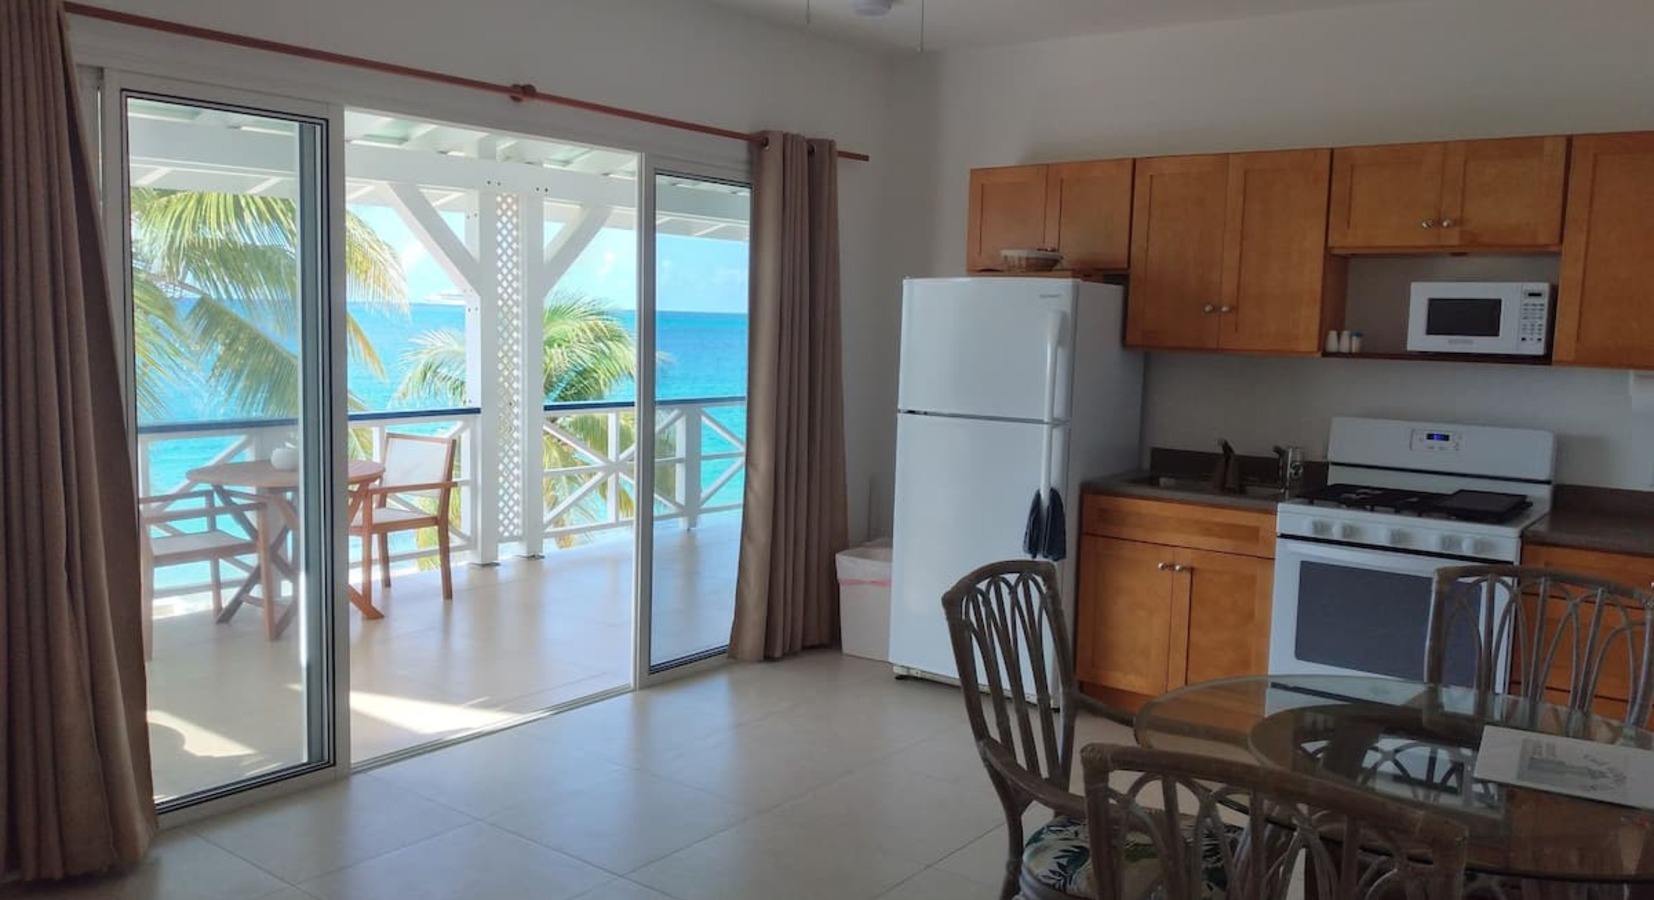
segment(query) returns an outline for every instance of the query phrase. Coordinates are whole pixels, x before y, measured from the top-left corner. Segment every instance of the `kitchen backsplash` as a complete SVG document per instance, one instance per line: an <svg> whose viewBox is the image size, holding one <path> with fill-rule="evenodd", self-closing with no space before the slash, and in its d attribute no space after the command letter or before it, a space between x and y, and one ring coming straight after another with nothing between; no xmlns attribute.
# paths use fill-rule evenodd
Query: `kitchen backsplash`
<svg viewBox="0 0 1654 900"><path fill-rule="evenodd" d="M1419 361L1265 358L1192 353L1152 353L1147 366L1143 446L1217 450L1219 439L1229 439L1241 454L1268 455L1273 444L1299 444L1315 459L1324 459L1331 418L1342 415L1411 419L1546 429L1558 434L1558 480L1569 483L1646 490L1654 488L1654 413L1632 410L1627 372L1576 368Z"/></svg>

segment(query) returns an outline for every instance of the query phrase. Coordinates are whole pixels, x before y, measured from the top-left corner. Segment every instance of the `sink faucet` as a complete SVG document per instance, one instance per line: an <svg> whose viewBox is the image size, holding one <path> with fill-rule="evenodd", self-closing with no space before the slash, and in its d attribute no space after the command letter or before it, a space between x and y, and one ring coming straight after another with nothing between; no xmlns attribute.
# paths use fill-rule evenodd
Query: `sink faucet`
<svg viewBox="0 0 1654 900"><path fill-rule="evenodd" d="M1302 447L1294 445L1282 446L1276 445L1273 449L1278 459L1279 467L1278 479L1284 495L1288 497L1294 496L1301 486L1304 466L1304 452Z"/></svg>
<svg viewBox="0 0 1654 900"><path fill-rule="evenodd" d="M1212 485L1214 489L1230 493L1241 493L1241 487L1240 468L1232 445L1225 439L1220 441L1221 447L1221 457L1212 478Z"/></svg>

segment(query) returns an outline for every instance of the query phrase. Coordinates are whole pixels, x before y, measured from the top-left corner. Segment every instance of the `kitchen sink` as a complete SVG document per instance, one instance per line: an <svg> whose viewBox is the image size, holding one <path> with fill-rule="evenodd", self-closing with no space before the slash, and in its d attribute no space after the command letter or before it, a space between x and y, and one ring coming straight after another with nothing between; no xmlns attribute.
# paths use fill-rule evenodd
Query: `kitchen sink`
<svg viewBox="0 0 1654 900"><path fill-rule="evenodd" d="M1260 484L1244 484L1239 492L1221 490L1213 486L1209 478L1199 478L1150 474L1132 479L1130 483L1191 493L1197 493L1224 496L1241 496L1258 499L1282 499L1282 490L1278 485Z"/></svg>

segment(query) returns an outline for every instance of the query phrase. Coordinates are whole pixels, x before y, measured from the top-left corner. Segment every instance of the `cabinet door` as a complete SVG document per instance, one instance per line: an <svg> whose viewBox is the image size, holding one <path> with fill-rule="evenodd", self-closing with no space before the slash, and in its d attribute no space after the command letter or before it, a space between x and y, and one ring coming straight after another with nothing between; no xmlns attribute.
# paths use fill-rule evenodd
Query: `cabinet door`
<svg viewBox="0 0 1654 900"><path fill-rule="evenodd" d="M1047 165L979 169L971 171L968 228L967 266L970 271L997 271L1003 268L1001 250L1037 248L1045 244L1047 185Z"/></svg>
<svg viewBox="0 0 1654 900"><path fill-rule="evenodd" d="M1185 659L1184 678L1187 683L1267 673L1273 568L1273 560L1196 550L1181 550L1180 562L1186 569L1178 576L1187 580L1187 626L1182 644ZM1173 656L1178 654L1175 629Z"/></svg>
<svg viewBox="0 0 1654 900"><path fill-rule="evenodd" d="M1063 268L1077 270L1125 270L1129 263L1133 159L1121 159L1054 164L1048 167L1045 238L1045 245L1057 248L1064 255Z"/></svg>
<svg viewBox="0 0 1654 900"><path fill-rule="evenodd" d="M1415 144L1344 148L1333 150L1328 242L1333 249L1366 250L1433 248L1443 243L1443 231L1439 227L1446 143Z"/></svg>
<svg viewBox="0 0 1654 900"><path fill-rule="evenodd" d="M1081 541L1080 556L1076 667L1078 681L1151 696L1161 694L1167 689L1168 655L1173 603L1173 579L1169 570L1179 550L1157 545L1088 536Z"/></svg>
<svg viewBox="0 0 1654 900"><path fill-rule="evenodd" d="M1565 136L1453 142L1449 147L1445 164L1441 227L1445 243L1462 249L1548 249L1561 243L1568 140Z"/></svg>
<svg viewBox="0 0 1654 900"><path fill-rule="evenodd" d="M1140 348L1203 349L1215 346L1222 285L1223 241L1226 213L1227 156L1207 155L1137 160L1132 217L1131 281L1127 307L1126 343Z"/></svg>
<svg viewBox="0 0 1654 900"><path fill-rule="evenodd" d="M1654 281L1654 187L1654 132L1574 137L1557 308L1554 360L1559 363L1601 367L1654 368L1654 297L1649 290Z"/></svg>
<svg viewBox="0 0 1654 900"><path fill-rule="evenodd" d="M1331 150L1232 154L1229 162L1223 298L1218 346L1224 349L1258 352L1316 354L1322 347L1322 336L1333 313L1330 288L1343 282L1328 275L1344 271L1342 261L1329 262L1325 244Z"/></svg>

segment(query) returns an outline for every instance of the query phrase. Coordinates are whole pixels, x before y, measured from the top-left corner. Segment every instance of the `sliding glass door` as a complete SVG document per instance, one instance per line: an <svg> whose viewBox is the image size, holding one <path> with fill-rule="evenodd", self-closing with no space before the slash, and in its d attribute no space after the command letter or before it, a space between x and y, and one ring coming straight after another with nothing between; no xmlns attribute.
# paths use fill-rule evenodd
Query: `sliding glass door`
<svg viewBox="0 0 1654 900"><path fill-rule="evenodd" d="M747 370L748 250L751 192L747 184L659 171L654 177L653 308L655 458L648 666L651 673L721 654L728 643L733 615L744 487Z"/></svg>
<svg viewBox="0 0 1654 900"><path fill-rule="evenodd" d="M198 96L194 91L136 90L130 84L107 98L106 132L118 127L122 185L105 196L124 207L125 303L144 571L143 605L156 799L165 807L332 762L331 638L332 528L352 499L334 472L344 440L335 422L335 348L331 321L327 169L328 118Z"/></svg>

